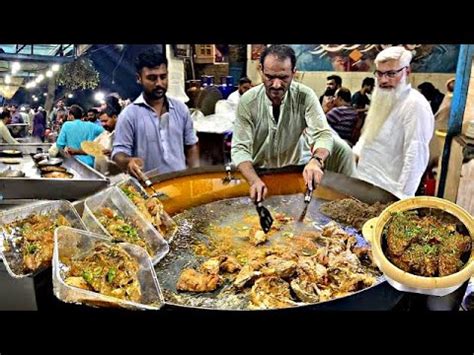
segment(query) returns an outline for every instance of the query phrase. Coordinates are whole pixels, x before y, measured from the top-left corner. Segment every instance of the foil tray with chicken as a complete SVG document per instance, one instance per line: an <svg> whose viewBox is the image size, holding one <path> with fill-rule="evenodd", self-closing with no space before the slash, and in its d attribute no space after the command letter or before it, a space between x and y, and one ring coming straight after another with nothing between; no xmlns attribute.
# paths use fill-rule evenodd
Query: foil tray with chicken
<svg viewBox="0 0 474 355"><path fill-rule="evenodd" d="M88 253L80 257L66 260L61 260L68 270L64 276L65 283L70 286L133 302L140 302L142 295L138 275L140 267L137 261L118 245L113 245L102 242L97 242L93 249Z"/></svg>
<svg viewBox="0 0 474 355"><path fill-rule="evenodd" d="M126 242L137 245L145 249L149 255L153 255L153 251L149 243L144 239L140 237L139 230L134 224L127 220L112 209L108 207L104 207L93 213L97 219L112 237L114 242Z"/></svg>
<svg viewBox="0 0 474 355"><path fill-rule="evenodd" d="M19 275L27 274L31 272L35 272L50 266L53 254L54 242L54 232L57 227L62 226L69 226L71 225L65 216L60 214L53 218L50 214L38 215L40 214L32 214L26 218L12 222L3 226L4 230L10 237L4 239L4 254L14 253L17 257L11 257L15 262L10 263L10 266L15 273Z"/></svg>

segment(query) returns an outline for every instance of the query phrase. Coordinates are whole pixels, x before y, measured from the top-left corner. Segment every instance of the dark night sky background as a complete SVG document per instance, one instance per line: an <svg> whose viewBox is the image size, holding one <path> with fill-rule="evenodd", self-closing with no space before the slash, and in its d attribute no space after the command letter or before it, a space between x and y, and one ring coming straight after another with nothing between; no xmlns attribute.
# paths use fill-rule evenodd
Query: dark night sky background
<svg viewBox="0 0 474 355"><path fill-rule="evenodd" d="M116 92L123 98L135 99L141 93L141 87L136 83L134 61L138 54L151 46L156 46L163 51L163 46L159 44L124 45L122 48L113 44L94 44L85 55L92 60L96 69L99 73L100 82L98 87L93 90L78 90L74 92L74 97L70 99L66 99L66 104L70 105L75 103L79 104L86 109L90 107L99 105L94 100L93 93L97 91L102 91L106 94ZM45 97L41 94L47 91L47 80L42 85L38 87L33 91L20 88L10 102L20 104L44 105ZM56 100L68 94L63 87L56 88ZM32 93L39 97L39 102L32 102Z"/></svg>

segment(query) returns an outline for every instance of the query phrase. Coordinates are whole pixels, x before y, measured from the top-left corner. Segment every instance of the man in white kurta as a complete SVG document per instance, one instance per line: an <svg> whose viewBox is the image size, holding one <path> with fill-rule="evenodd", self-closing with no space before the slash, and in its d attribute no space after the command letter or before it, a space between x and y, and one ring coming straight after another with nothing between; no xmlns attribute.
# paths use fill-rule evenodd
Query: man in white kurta
<svg viewBox="0 0 474 355"><path fill-rule="evenodd" d="M375 61L377 69L375 73L377 80L377 85L361 137L359 141L354 148L354 153L358 156L357 177L385 189L401 199L414 195L418 187L429 160L429 143L433 135L434 119L429 103L419 92L406 83L406 79L410 72L409 64L412 56L410 52L401 47L390 47L379 53Z"/></svg>

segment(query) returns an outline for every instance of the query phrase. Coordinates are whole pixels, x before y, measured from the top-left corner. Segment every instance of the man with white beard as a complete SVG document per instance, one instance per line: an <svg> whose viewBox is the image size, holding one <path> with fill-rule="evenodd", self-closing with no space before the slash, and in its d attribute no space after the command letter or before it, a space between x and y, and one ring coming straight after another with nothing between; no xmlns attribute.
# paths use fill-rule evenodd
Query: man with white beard
<svg viewBox="0 0 474 355"><path fill-rule="evenodd" d="M411 71L409 66L413 54L402 47L397 46L387 48L379 53L375 59L377 84L373 96L371 104L359 142L352 148L358 158L357 177L385 189L400 198L406 198L414 195L429 161L429 143L433 135L434 117L430 106L427 100L406 81Z"/></svg>

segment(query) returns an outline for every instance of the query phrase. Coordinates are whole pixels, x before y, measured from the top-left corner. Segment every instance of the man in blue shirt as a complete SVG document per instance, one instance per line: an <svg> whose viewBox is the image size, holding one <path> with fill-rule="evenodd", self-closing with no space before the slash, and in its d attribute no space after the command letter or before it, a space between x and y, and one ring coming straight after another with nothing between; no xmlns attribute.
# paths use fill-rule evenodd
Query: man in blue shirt
<svg viewBox="0 0 474 355"><path fill-rule="evenodd" d="M56 143L57 147L63 151L65 155L76 155L77 159L92 167L94 166L94 159L91 155L82 155L81 144L84 141L92 141L104 131L104 128L93 123L81 120L83 115L83 111L81 107L77 105L72 105L69 110L68 121L64 123L62 127Z"/></svg>
<svg viewBox="0 0 474 355"><path fill-rule="evenodd" d="M137 81L143 88L143 93L131 104L126 107L119 116L116 128L112 155L112 159L124 170L139 178L142 172L156 169L159 173L163 173L186 169L186 162L190 168L199 166L199 152L197 144L198 140L193 128L193 123L188 108L181 102L165 96L168 86L168 80L167 59L155 49L151 48L138 56L136 63Z"/></svg>

